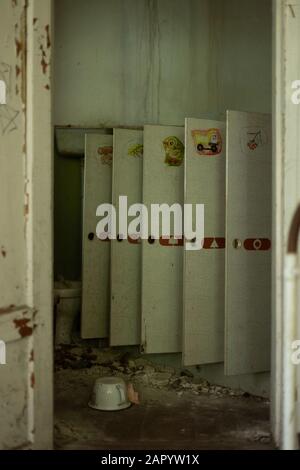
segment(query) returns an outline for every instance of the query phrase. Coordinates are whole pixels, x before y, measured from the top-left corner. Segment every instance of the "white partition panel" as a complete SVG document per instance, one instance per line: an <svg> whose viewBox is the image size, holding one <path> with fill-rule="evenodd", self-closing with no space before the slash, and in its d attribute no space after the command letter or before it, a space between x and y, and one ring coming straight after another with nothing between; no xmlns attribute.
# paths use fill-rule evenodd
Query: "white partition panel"
<svg viewBox="0 0 300 470"><path fill-rule="evenodd" d="M227 111L227 179L226 235L226 325L225 348L225 373L230 375L266 371L270 368L271 298L271 214L272 210L271 195L271 153L272 149L271 124L271 116L263 114Z"/></svg>
<svg viewBox="0 0 300 470"><path fill-rule="evenodd" d="M112 135L91 134L86 136L85 156L84 189L83 230L83 249L82 294L81 331L82 338L100 338L108 336L110 293L110 241L104 241L97 238L96 233L96 227L98 220L96 216L96 210L99 205L103 203L111 203L112 155L112 149L113 139Z"/></svg>
<svg viewBox="0 0 300 470"><path fill-rule="evenodd" d="M125 236L122 232L122 227L118 227L118 239L111 242L111 306L110 329L110 342L112 346L140 344L141 292L141 241L133 236ZM119 209L119 196L127 196L127 202L128 208L133 204L142 202L142 181L143 131L124 129L114 129L112 201L118 213Z"/></svg>
<svg viewBox="0 0 300 470"><path fill-rule="evenodd" d="M188 365L222 362L224 358L224 320L225 244L225 164L226 160L225 123L213 120L186 118L185 129L185 196L184 203L189 204L204 204L205 218L203 249L196 251L184 250L184 306L183 335L183 364Z"/></svg>
<svg viewBox="0 0 300 470"><path fill-rule="evenodd" d="M147 353L168 353L181 351L182 335L182 272L183 250L182 241L172 239L168 240L155 240L153 244L143 239L142 248L142 350ZM183 185L184 127L162 126L147 125L144 129L143 191L143 201L149 211L151 203L164 204L183 203ZM151 230L150 225L148 232L151 237Z"/></svg>

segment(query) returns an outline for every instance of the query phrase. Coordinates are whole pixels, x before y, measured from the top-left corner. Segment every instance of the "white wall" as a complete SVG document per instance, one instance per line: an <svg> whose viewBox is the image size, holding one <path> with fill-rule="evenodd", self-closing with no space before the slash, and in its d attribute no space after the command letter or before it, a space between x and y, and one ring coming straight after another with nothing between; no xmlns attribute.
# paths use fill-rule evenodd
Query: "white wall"
<svg viewBox="0 0 300 470"><path fill-rule="evenodd" d="M56 0L55 79L55 124L64 125L94 126L119 124L126 125L141 125L145 123L183 124L185 116L196 117L200 114L224 112L228 108L239 110L271 112L271 1L265 0Z"/></svg>

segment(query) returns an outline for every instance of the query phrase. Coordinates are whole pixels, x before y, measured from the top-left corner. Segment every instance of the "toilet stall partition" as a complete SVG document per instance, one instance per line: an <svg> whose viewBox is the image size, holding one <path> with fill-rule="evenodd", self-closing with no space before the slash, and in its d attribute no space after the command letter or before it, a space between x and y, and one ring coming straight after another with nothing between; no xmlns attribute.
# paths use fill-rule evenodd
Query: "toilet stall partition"
<svg viewBox="0 0 300 470"><path fill-rule="evenodd" d="M228 111L227 120L226 217L226 228L225 323L225 371L227 375L232 375L267 371L270 367L271 330L271 254L272 172L271 163L272 151L271 116L263 114Z"/></svg>
<svg viewBox="0 0 300 470"><path fill-rule="evenodd" d="M94 338L104 338L108 336L109 322L110 296L110 241L97 239L96 228L99 219L96 215L97 207L103 203L111 203L113 135L90 134L86 135L85 150L84 185L83 230L82 302L81 323L81 335L83 339Z"/></svg>
<svg viewBox="0 0 300 470"><path fill-rule="evenodd" d="M203 249L196 251L184 250L183 290L184 294L183 309L183 365L192 365L222 362L224 358L224 293L225 271L225 191L226 137L225 123L212 120L187 118L185 122L185 189L184 200L185 204L204 204L204 237Z"/></svg>
<svg viewBox="0 0 300 470"><path fill-rule="evenodd" d="M110 328L110 345L115 346L140 344L141 326L141 241L137 234L124 233L124 228L117 223L117 240L111 240L111 305ZM126 129L114 129L113 156L112 201L118 215L119 209L119 196L126 196L128 209L132 204L142 203L142 176L143 154L143 131ZM127 217L129 222L135 217Z"/></svg>
<svg viewBox="0 0 300 470"><path fill-rule="evenodd" d="M169 240L162 239L158 240L151 237L151 224L149 223L148 233L149 239L142 241L142 308L141 331L142 350L146 353L169 353L181 351L182 343L182 287L183 247L182 240L176 240L171 236ZM171 205L175 203L183 204L184 153L184 127L145 125L144 130L143 185L143 202L147 207L150 214L151 204L160 204L165 203Z"/></svg>

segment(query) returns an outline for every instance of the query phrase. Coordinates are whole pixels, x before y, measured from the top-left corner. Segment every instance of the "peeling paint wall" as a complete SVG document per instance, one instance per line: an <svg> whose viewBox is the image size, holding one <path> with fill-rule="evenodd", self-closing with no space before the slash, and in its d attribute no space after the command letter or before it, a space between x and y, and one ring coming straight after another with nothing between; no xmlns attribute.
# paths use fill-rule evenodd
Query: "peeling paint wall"
<svg viewBox="0 0 300 470"><path fill-rule="evenodd" d="M0 430L0 449L6 449L27 447L33 440L33 423L34 419L33 408L33 389L30 385L30 377L33 373L34 369L34 363L30 359L31 353L33 346L34 315L31 309L23 307L15 307L11 306L7 310L3 309L0 315L0 337L4 342L6 350L6 360L4 365L0 365L0 419L1 423Z"/></svg>
<svg viewBox="0 0 300 470"><path fill-rule="evenodd" d="M28 0L28 45L27 74L28 78L27 91L27 166L29 202L29 213L27 217L27 231L30 244L28 252L27 287L28 295L27 300L33 311L34 344L35 358L33 363L32 347L29 351L29 368L28 372L30 393L34 393L34 449L48 449L52 447L53 433L53 377L52 373L53 355L53 274L52 269L53 261L52 257L53 191L53 157L52 98L50 91L52 87L52 0ZM28 325L24 325L24 334Z"/></svg>
<svg viewBox="0 0 300 470"><path fill-rule="evenodd" d="M25 136L24 113L25 106L24 97L20 92L26 81L26 76L24 66L24 36L26 28L24 17L25 7L25 0L19 1L13 8L10 1L6 0L1 3L0 32L0 79L5 83L6 91L6 104L0 104L0 222L0 244L1 248L0 259L0 310L13 305L21 305L26 303L26 248L24 206L24 179L25 163L24 152ZM11 182L8 186L7 181Z"/></svg>
<svg viewBox="0 0 300 470"><path fill-rule="evenodd" d="M51 0L1 0L0 29L0 79L6 84L6 102L0 104L0 312L0 338L6 345L6 364L0 367L0 449L52 447L52 230L51 214L52 162L51 96L48 90L50 86L50 38ZM33 347L38 352L33 362ZM33 21L34 12L37 20Z"/></svg>

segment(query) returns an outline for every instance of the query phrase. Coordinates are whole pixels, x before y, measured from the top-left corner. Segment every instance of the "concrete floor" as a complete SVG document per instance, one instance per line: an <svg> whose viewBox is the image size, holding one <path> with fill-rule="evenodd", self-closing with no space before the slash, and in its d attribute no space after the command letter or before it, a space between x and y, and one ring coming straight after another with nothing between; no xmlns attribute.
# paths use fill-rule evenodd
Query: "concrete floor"
<svg viewBox="0 0 300 470"><path fill-rule="evenodd" d="M139 393L141 404L120 412L103 412L91 409L87 405L94 380L100 375L107 375L107 370L93 367L79 369L61 368L55 372L56 379L55 394L56 398L55 443L56 449L87 449L108 450L171 449L274 449L269 432L269 403L265 400L249 396L217 396L212 393L194 393L188 389L178 391L169 387L156 388L144 381L136 382L132 376L126 378L133 383Z"/></svg>

